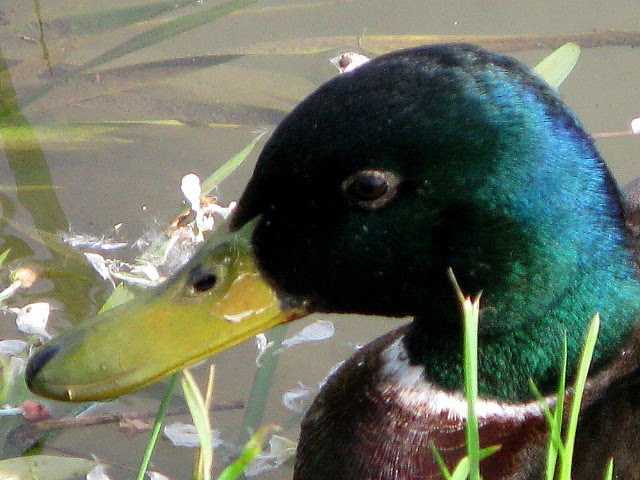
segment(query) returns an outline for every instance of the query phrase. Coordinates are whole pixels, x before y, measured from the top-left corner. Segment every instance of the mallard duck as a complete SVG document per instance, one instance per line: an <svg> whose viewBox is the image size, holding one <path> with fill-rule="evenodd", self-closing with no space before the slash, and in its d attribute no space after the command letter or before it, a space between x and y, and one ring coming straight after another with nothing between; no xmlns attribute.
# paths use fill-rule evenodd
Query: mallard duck
<svg viewBox="0 0 640 480"><path fill-rule="evenodd" d="M151 382L273 326L315 312L358 313L415 319L359 350L329 379L303 420L294 479L416 479L441 478L429 444L435 444L451 468L465 455L464 430L466 404L462 391L462 324L459 303L447 273L451 268L464 292L483 292L479 339L479 418L482 446L499 444L503 448L480 463L484 479L542 479L547 435L546 421L528 383L531 378L551 404L558 380L565 333L567 337L569 377L573 375L589 321L597 311L602 320L581 418L574 467L574 479L599 478L609 456L614 456L618 478L639 478L638 354L636 329L640 303L640 284L633 232L626 223L622 195L590 137L554 89L516 60L471 46L457 44L410 49L383 55L324 84L289 113L265 146L230 223L229 233L214 238L172 279L155 291L73 328L35 352L27 367L27 381L33 392L55 398L77 401L112 397Z"/></svg>

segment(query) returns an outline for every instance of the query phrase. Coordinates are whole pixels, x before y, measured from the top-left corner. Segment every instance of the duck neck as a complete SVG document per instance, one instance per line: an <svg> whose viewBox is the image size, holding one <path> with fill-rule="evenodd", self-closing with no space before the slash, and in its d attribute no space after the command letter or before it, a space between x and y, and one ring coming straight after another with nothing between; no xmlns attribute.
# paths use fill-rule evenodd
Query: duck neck
<svg viewBox="0 0 640 480"><path fill-rule="evenodd" d="M563 343L565 335L567 339L567 382L574 376L585 336L591 319L595 313L600 313L601 325L592 363L591 373L599 370L620 353L639 318L640 286L631 257L624 249L611 257L611 263L582 271L578 281L572 282L554 296L554 300L543 309L532 299L537 311L529 311L525 300L520 311L504 313L493 308L490 301L484 304L480 316L478 359L479 392L481 397L509 401L523 401L535 398L529 384L530 378L544 395L557 390L563 353ZM463 336L460 310L453 299L447 306L441 302L433 307L438 319L438 327L434 328L434 315L417 316L404 339L410 364L424 366L426 380L450 390L463 390ZM503 326L513 325L512 329Z"/></svg>

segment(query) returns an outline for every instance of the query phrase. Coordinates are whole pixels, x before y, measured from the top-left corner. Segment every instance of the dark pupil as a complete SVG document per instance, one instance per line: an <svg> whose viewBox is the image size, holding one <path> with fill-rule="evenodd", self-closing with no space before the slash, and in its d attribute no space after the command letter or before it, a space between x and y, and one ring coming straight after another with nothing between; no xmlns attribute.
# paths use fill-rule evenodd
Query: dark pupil
<svg viewBox="0 0 640 480"><path fill-rule="evenodd" d="M357 176L349 189L351 195L361 200L369 201L374 200L379 198L387 192L388 185L384 177L378 174L364 173Z"/></svg>
<svg viewBox="0 0 640 480"><path fill-rule="evenodd" d="M214 273L206 271L200 266L197 266L190 272L189 276L189 280L191 284L194 291L200 293L205 292L209 290L215 286L217 279L216 275Z"/></svg>

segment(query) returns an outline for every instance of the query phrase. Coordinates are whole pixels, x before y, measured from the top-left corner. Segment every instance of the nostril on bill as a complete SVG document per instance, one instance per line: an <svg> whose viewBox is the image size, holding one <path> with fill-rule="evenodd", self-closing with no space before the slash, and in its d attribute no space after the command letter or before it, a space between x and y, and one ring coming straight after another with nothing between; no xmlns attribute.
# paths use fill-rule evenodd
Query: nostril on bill
<svg viewBox="0 0 640 480"><path fill-rule="evenodd" d="M59 351L59 346L45 345L37 350L30 358L27 364L25 373L27 385L31 388L36 376L41 370Z"/></svg>
<svg viewBox="0 0 640 480"><path fill-rule="evenodd" d="M213 288L218 280L216 273L207 269L200 265L196 265L189 273L188 277L188 281L195 293L203 293Z"/></svg>

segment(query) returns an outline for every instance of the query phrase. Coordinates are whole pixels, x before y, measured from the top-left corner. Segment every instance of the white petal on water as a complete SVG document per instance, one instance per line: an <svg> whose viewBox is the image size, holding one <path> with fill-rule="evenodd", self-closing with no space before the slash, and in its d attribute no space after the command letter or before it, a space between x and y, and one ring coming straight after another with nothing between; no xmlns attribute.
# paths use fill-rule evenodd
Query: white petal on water
<svg viewBox="0 0 640 480"><path fill-rule="evenodd" d="M335 333L335 327L331 321L323 320L321 321L317 321L305 327L295 335L287 339L282 342L282 349L286 349L304 343L322 341L331 338Z"/></svg>
<svg viewBox="0 0 640 480"><path fill-rule="evenodd" d="M98 254L92 253L84 253L84 255L92 266L104 280L109 280L113 285L113 279L111 278L111 274L106 264L104 257Z"/></svg>
<svg viewBox="0 0 640 480"><path fill-rule="evenodd" d="M200 178L195 174L191 173L186 175L182 178L181 185L181 189L183 194L188 201L191 205L191 209L197 212L200 210L200 201L201 191Z"/></svg>
<svg viewBox="0 0 640 480"><path fill-rule="evenodd" d="M177 447L181 447L192 448L199 447L200 443L197 435L197 431L194 425L180 422L173 422L164 427L163 432L166 438L170 440L173 445ZM213 430L213 448L217 448L224 443L220 436L220 432L216 430Z"/></svg>
<svg viewBox="0 0 640 480"><path fill-rule="evenodd" d="M191 448L198 447L200 444L195 426L192 424L187 424L180 422L176 422L165 425L163 430L164 436L171 441L172 444L177 447L184 447Z"/></svg>
<svg viewBox="0 0 640 480"><path fill-rule="evenodd" d="M152 471L147 471L146 473L148 478L151 480L171 480L166 476L158 472Z"/></svg>
<svg viewBox="0 0 640 480"><path fill-rule="evenodd" d="M148 277L152 282L158 282L160 279L160 275L157 269L154 265L150 264L142 264L134 266L131 270L131 273L137 274L141 273Z"/></svg>
<svg viewBox="0 0 640 480"><path fill-rule="evenodd" d="M0 355L14 356L18 354L27 348L28 343L22 340L9 339L0 341Z"/></svg>
<svg viewBox="0 0 640 480"><path fill-rule="evenodd" d="M273 435L269 441L269 451L258 456L247 468L244 472L246 476L255 476L277 468L295 455L296 448L297 444L288 438L276 435Z"/></svg>
<svg viewBox="0 0 640 480"><path fill-rule="evenodd" d="M273 344L273 342L269 342L265 334L263 333L258 333L255 337L258 353L256 357L256 366L259 367L261 366L261 358L266 352Z"/></svg>
<svg viewBox="0 0 640 480"><path fill-rule="evenodd" d="M202 232L208 232L213 230L214 226L214 219L212 215L207 215L205 210L203 209L197 211L196 218L196 226L198 230L199 234L196 239L198 243L199 242L203 241L204 237L202 236Z"/></svg>
<svg viewBox="0 0 640 480"><path fill-rule="evenodd" d="M225 219L230 215L235 208L238 202L231 202L226 208L216 203L211 203L204 207L203 211L207 213L217 214L221 216Z"/></svg>
<svg viewBox="0 0 640 480"><path fill-rule="evenodd" d="M308 407L307 402L314 393L313 391L300 382L297 382L300 384L298 388L285 392L282 396L282 402L286 408L296 413L304 413Z"/></svg>
<svg viewBox="0 0 640 480"><path fill-rule="evenodd" d="M2 302L12 296L22 287L22 283L19 281L14 281L12 284L0 292L0 302Z"/></svg>
<svg viewBox="0 0 640 480"><path fill-rule="evenodd" d="M640 134L640 117L636 118L635 118L631 121L630 126L633 133L634 134Z"/></svg>
<svg viewBox="0 0 640 480"><path fill-rule="evenodd" d="M5 405L1 407L0 408L0 417L15 416L22 416L24 413L24 409L21 407L13 407L9 405Z"/></svg>
<svg viewBox="0 0 640 480"><path fill-rule="evenodd" d="M106 474L107 466L103 464L97 464L86 476L86 480L110 480L110 477Z"/></svg>
<svg viewBox="0 0 640 480"><path fill-rule="evenodd" d="M69 233L65 232L60 235L63 242L76 249L97 249L105 251L110 251L119 249L128 246L126 242L117 241L106 236L97 237L92 235L79 233L70 231Z"/></svg>
<svg viewBox="0 0 640 480"><path fill-rule="evenodd" d="M51 338L51 335L45 330L50 312L50 305L46 302L37 302L25 306L21 308L10 308L9 310L17 314L16 323L18 330L24 333L40 336L47 339Z"/></svg>

